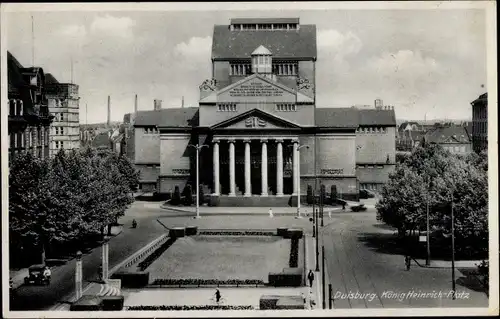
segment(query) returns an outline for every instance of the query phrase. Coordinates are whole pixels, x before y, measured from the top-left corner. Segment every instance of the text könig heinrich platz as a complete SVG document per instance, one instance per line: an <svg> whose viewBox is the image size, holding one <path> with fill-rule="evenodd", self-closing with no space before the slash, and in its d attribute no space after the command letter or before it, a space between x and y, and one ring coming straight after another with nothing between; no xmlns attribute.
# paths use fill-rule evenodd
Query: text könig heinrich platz
<svg viewBox="0 0 500 319"><path fill-rule="evenodd" d="M373 108L333 108L326 105L316 105L316 70L321 67L321 61L317 61L316 25L301 25L298 18L278 18L274 19L232 19L229 25L214 25L211 57L212 79L200 80L199 107L172 108L138 112L131 117L134 126L132 159L140 172L141 189L169 194L177 186L182 190L188 183L195 187L196 149L187 145L208 145L200 150L200 184L211 194L220 196L220 205L225 201L247 203L253 198L273 198L275 204L285 203L299 191L305 197L308 185L315 186L315 178L329 190L334 184L343 198L357 198L360 188L380 189L395 167L395 142L396 120L393 108L375 104ZM300 175L300 182L294 177Z"/></svg>

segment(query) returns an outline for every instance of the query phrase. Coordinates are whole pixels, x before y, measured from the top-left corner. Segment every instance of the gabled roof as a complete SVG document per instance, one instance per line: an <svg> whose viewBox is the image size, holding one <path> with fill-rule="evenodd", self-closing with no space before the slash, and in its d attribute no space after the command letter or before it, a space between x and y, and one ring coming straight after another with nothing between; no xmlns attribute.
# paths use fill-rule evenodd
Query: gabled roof
<svg viewBox="0 0 500 319"><path fill-rule="evenodd" d="M362 126L378 125L387 126L396 126L396 120L395 113L393 109L388 110L380 109L358 109L359 119L359 125Z"/></svg>
<svg viewBox="0 0 500 319"><path fill-rule="evenodd" d="M470 103L473 105L480 103L482 104L485 103L487 104L488 98L488 94L487 92L481 95L475 100L472 102Z"/></svg>
<svg viewBox="0 0 500 319"><path fill-rule="evenodd" d="M45 84L59 84L59 83L55 77L50 73L46 73L45 76Z"/></svg>
<svg viewBox="0 0 500 319"><path fill-rule="evenodd" d="M135 119L134 127L148 126L169 127L192 127L198 125L198 112L199 108L195 107L190 107L186 108L169 108L157 110L145 111L138 111Z"/></svg>
<svg viewBox="0 0 500 319"><path fill-rule="evenodd" d="M270 113L264 111L256 108L254 108L229 119L211 126L211 129L220 128L225 127L233 123L238 122L247 117L253 115L259 115L265 118L271 119L271 120L281 124L285 127L292 128L299 128L300 126L287 120Z"/></svg>
<svg viewBox="0 0 500 319"><path fill-rule="evenodd" d="M438 144L445 143L470 143L470 137L465 127L461 126L448 126L446 127L437 127L430 131L425 134L425 140L430 143L434 143Z"/></svg>
<svg viewBox="0 0 500 319"><path fill-rule="evenodd" d="M212 59L217 59L221 60L228 59L243 59L250 58L253 51L258 47L262 45L272 52L274 58L291 58L316 59L317 55L316 36L316 25L301 25L299 30L280 30L266 31L260 30L231 31L229 25L215 25L212 46Z"/></svg>
<svg viewBox="0 0 500 319"><path fill-rule="evenodd" d="M265 47L261 45L251 53L253 54L251 55L272 55L272 53Z"/></svg>

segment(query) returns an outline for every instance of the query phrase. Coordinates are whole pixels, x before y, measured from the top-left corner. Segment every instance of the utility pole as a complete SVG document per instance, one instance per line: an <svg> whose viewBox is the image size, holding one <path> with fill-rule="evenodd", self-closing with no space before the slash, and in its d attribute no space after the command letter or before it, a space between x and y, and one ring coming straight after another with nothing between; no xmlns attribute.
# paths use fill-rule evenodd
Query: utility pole
<svg viewBox="0 0 500 319"><path fill-rule="evenodd" d="M427 247L426 266L430 266L430 220L429 203L430 191L431 183L429 180L426 202L426 245Z"/></svg>
<svg viewBox="0 0 500 319"><path fill-rule="evenodd" d="M326 290L325 283L325 252L324 245L322 245L322 267L321 271L322 275L322 309L326 309L326 293L325 288Z"/></svg>
<svg viewBox="0 0 500 319"><path fill-rule="evenodd" d="M196 149L196 195L197 193L196 202L196 218L200 219L199 210L199 204L200 200L199 195L200 194L199 189L199 152L203 147L207 147L209 146L204 144L202 145L197 144L195 145L191 144L187 145Z"/></svg>
<svg viewBox="0 0 500 319"><path fill-rule="evenodd" d="M452 250L452 293L453 291L452 299L455 300L456 298L456 293L455 272L455 244L454 223L454 219L453 198L453 192L452 190L451 199L451 230Z"/></svg>

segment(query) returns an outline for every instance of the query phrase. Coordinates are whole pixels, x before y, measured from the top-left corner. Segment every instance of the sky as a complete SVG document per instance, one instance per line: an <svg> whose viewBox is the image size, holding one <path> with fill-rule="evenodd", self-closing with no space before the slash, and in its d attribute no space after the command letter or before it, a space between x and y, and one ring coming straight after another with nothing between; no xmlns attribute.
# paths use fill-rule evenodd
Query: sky
<svg viewBox="0 0 500 319"><path fill-rule="evenodd" d="M134 111L134 95L138 95L138 110L152 110L154 99L161 99L163 107L180 107L183 95L186 106L198 106L199 92L198 86L211 76L211 47L214 24L229 24L230 18L245 17L300 17L300 24L315 24L317 28L317 41L318 53L316 69L317 107L347 107L358 104L373 105L374 99L381 98L386 105L393 105L398 119L471 119L470 102L486 91L486 46L486 15L483 9L423 10L338 10L304 10L228 11L80 11L10 12L5 14L6 47L24 66L32 66L32 49L34 43L35 65L54 75L59 82L72 82L78 84L80 89L80 123L106 122L107 95L111 96L111 121L122 121L123 115ZM33 16L35 42L32 41L31 16Z"/></svg>

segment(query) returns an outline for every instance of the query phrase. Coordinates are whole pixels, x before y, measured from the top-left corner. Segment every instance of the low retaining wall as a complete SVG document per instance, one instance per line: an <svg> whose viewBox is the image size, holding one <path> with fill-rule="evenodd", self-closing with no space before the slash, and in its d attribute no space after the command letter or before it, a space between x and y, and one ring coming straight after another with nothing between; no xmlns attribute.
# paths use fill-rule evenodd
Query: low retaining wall
<svg viewBox="0 0 500 319"><path fill-rule="evenodd" d="M114 272L121 268L128 268L136 264L144 259L168 240L169 238L168 234L164 234L149 244L138 251L118 265L120 267L113 267L114 271L110 270L110 276Z"/></svg>

